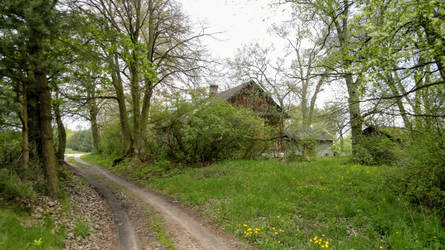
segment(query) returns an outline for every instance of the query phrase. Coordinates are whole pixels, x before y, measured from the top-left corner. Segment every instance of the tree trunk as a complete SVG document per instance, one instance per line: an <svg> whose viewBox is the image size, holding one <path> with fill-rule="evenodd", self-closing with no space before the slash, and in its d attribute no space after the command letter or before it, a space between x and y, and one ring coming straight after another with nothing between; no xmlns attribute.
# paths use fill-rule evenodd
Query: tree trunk
<svg viewBox="0 0 445 250"><path fill-rule="evenodd" d="M27 89L27 103L28 125L28 136L30 145L30 158L40 161L40 157L42 154L42 148L40 130L40 118L39 114L40 106L39 101L38 86L34 86L32 83Z"/></svg>
<svg viewBox="0 0 445 250"><path fill-rule="evenodd" d="M92 135L93 143L93 147L95 152L99 152L100 138L100 136L97 121L98 109L97 104L95 99L94 98L90 100L89 114L90 118Z"/></svg>
<svg viewBox="0 0 445 250"><path fill-rule="evenodd" d="M110 65L112 69L112 83L115 90L118 103L120 124L121 125L123 141L125 153L126 154L132 153L133 149L133 145L131 135L129 123L128 113L126 107L125 96L123 91L123 87L122 80L120 76L120 72L118 64L118 60L117 55L113 55L115 56L110 56Z"/></svg>
<svg viewBox="0 0 445 250"><path fill-rule="evenodd" d="M352 141L352 154L354 158L357 155L358 149L360 143L360 139L362 134L362 118L360 110L360 98L358 90L360 83L359 78L354 82L352 74L348 72L350 67L352 63L349 58L349 45L351 41L351 37L348 25L349 11L350 6L348 1L344 1L344 8L343 13L344 17L339 21L336 16L332 16L334 24L336 28L337 33L337 37L340 45L340 50L342 54L342 62L343 70L345 71L344 76L348 92L348 105L350 117L350 121Z"/></svg>
<svg viewBox="0 0 445 250"><path fill-rule="evenodd" d="M51 125L52 120L51 115L51 96L48 81L44 72L38 62L32 66L35 68L32 70L34 83L38 90L38 93L40 108L37 112L38 112L40 120L40 136L42 149L41 156L46 175L47 184L49 195L54 198L57 198L59 191L57 172L57 162L54 148L53 137L53 133ZM39 32L33 32L31 44L31 54L36 59L42 59L42 45L41 43L42 39Z"/></svg>
<svg viewBox="0 0 445 250"><path fill-rule="evenodd" d="M35 72L35 78L40 88L39 98L40 102L40 126L41 130L42 150L42 158L46 173L47 183L49 194L52 198L57 198L59 191L58 181L57 174L57 163L54 148L52 133L53 133L51 125L51 98L50 91L47 79L45 75L40 72Z"/></svg>
<svg viewBox="0 0 445 250"><path fill-rule="evenodd" d="M348 74L345 76L348 92L348 103L350 118L351 133L352 139L352 155L355 156L357 155L358 149L360 143L360 139L362 134L362 119L360 109L360 102L358 90L358 86L357 82L353 82L352 75Z"/></svg>
<svg viewBox="0 0 445 250"><path fill-rule="evenodd" d="M27 172L26 174L29 165L29 161L30 157L29 158L30 153L29 142L29 137L28 116L28 110L27 89L27 83L23 83L23 106L22 123L23 149L23 155L22 159L23 161L24 179L22 180L26 181L27 177Z"/></svg>
<svg viewBox="0 0 445 250"><path fill-rule="evenodd" d="M147 81L146 86L146 90L144 95L142 111L141 115L140 134L143 143L146 140L147 128L149 111L151 106L151 100L153 92L153 85L154 84L149 81ZM141 145L140 151L144 149L144 145Z"/></svg>
<svg viewBox="0 0 445 250"><path fill-rule="evenodd" d="M141 112L140 99L141 95L140 90L138 72L137 67L137 63L136 63L138 59L136 54L137 52L133 50L133 61L130 65L130 87L132 99L133 119L133 138L135 155L138 156L141 152L143 145L143 140L141 137Z"/></svg>
<svg viewBox="0 0 445 250"><path fill-rule="evenodd" d="M56 155L59 163L59 165L63 164L65 151L66 143L66 131L64 125L62 121L62 118L60 110L60 104L57 103L54 107L55 114L58 134L58 147ZM57 99L59 96L58 90L56 94Z"/></svg>

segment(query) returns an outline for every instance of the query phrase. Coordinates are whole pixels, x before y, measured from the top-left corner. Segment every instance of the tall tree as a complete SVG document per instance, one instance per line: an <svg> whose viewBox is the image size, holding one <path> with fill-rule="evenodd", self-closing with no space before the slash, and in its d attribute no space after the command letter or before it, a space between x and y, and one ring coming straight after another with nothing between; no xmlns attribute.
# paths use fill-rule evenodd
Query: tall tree
<svg viewBox="0 0 445 250"><path fill-rule="evenodd" d="M25 97L28 117L28 126L24 125L25 130L29 130L29 138L37 148L37 152L45 170L49 194L53 197L57 197L59 189L56 169L57 165L53 139L51 104L51 92L48 78L59 68L58 61L52 52L53 44L61 34L64 14L56 8L57 1L39 0L30 2L22 0L8 0L0 2L0 24L2 36L0 38L0 74L20 84L25 84L27 88L21 88L20 94Z"/></svg>
<svg viewBox="0 0 445 250"><path fill-rule="evenodd" d="M117 35L115 40L119 44L105 44L105 50L108 54L107 61L112 71L112 80L118 99L121 116L121 123L126 143L131 139L131 144L127 153L134 153L138 157L144 150L150 105L154 89L160 84L166 84L171 85L175 79L194 79L201 66L201 48L198 40L204 33L194 34L188 21L182 13L179 4L171 0L140 0L126 1L104 0L95 0L93 1L80 2L80 7L87 12L91 12L105 20L99 29L106 30L111 30ZM124 114L126 110L131 110L132 125L131 136L127 136L127 119ZM131 105L131 109L126 108L127 101L123 99L123 93L127 86L131 97L128 101Z"/></svg>
<svg viewBox="0 0 445 250"><path fill-rule="evenodd" d="M353 32L351 29L350 23L353 16L353 9L356 3L348 0L316 0L312 1L306 0L288 0L284 1L295 4L295 11L299 12L297 15L301 13L304 18L315 18L325 25L326 29L326 35L332 37L335 42L336 50L332 50L330 62L326 64L326 67L333 71L337 75L341 75L345 82L348 94L348 107L350 118L350 122L352 138L352 145L353 155L356 155L362 132L362 117L360 109L360 88L362 84L361 76L352 70L353 66L355 39L358 39L352 36Z"/></svg>

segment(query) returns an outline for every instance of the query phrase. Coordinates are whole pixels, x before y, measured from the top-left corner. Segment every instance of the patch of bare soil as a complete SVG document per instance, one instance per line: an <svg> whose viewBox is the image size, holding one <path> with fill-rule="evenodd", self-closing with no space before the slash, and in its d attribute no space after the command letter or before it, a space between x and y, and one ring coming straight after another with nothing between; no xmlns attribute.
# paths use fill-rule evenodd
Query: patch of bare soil
<svg viewBox="0 0 445 250"><path fill-rule="evenodd" d="M139 200L132 195L126 192L119 191L113 186L113 191L115 194L117 199L120 201L127 213L129 218L131 221L138 238L140 245L142 249L151 250L159 250L170 249L168 245L163 245L158 239L160 233L153 231L153 221L157 221L159 217L153 212L152 208Z"/></svg>
<svg viewBox="0 0 445 250"><path fill-rule="evenodd" d="M103 200L98 193L79 176L72 174L72 180L63 183L62 188L65 193L70 197L66 199L68 202L53 200L45 196L39 196L33 204L34 209L31 215L34 219L39 220L47 215L51 215L58 227L65 227L67 232L67 236L64 249L116 249L117 236L116 228L110 208ZM84 238L80 234L79 224L83 224L82 223L89 226L83 228Z"/></svg>

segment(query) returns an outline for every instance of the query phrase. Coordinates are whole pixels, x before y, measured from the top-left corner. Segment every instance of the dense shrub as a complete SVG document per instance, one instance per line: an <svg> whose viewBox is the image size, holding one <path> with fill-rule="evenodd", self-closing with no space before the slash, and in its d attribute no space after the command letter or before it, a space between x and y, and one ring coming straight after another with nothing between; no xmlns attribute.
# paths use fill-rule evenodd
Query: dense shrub
<svg viewBox="0 0 445 250"><path fill-rule="evenodd" d="M7 169L0 169L0 196L2 199L9 200L18 198L25 199L30 199L34 197L35 193L30 183L23 183L20 178L16 175L12 173Z"/></svg>
<svg viewBox="0 0 445 250"><path fill-rule="evenodd" d="M81 131L76 131L67 141L67 147L77 151L86 152L90 152L93 150L91 130L83 130Z"/></svg>
<svg viewBox="0 0 445 250"><path fill-rule="evenodd" d="M19 158L21 154L22 150L22 140L21 133L13 131L10 131L6 132L0 132L0 168L10 166L12 162L17 161Z"/></svg>
<svg viewBox="0 0 445 250"><path fill-rule="evenodd" d="M400 151L400 144L384 135L380 134L374 134L366 136L362 136L360 140L360 145L355 156L356 161L362 164L369 165L396 165L399 163Z"/></svg>
<svg viewBox="0 0 445 250"><path fill-rule="evenodd" d="M268 134L268 128L264 125L264 121L256 116L246 109L234 107L224 100L216 98L195 97L192 102L181 99L177 100L172 107L151 114L155 122L149 144L147 153L155 157L161 152L165 152L165 157L177 162L193 163L198 162L211 162L226 159L251 158L260 154L264 148Z"/></svg>
<svg viewBox="0 0 445 250"><path fill-rule="evenodd" d="M416 133L415 138L408 147L406 151L406 155L407 165L399 178L395 178L392 182L398 189L400 193L408 197L412 202L435 209L445 218L445 189L445 134L428 130L420 133Z"/></svg>
<svg viewBox="0 0 445 250"><path fill-rule="evenodd" d="M123 141L121 129L120 125L119 120L115 119L116 120L111 120L104 124L103 128L101 131L101 138L99 147L101 152L108 155L119 155L125 152Z"/></svg>

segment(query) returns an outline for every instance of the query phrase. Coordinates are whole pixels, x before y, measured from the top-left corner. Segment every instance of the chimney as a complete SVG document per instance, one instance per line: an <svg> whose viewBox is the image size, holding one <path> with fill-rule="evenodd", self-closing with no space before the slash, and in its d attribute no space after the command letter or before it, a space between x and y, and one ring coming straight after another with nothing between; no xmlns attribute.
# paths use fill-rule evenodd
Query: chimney
<svg viewBox="0 0 445 250"><path fill-rule="evenodd" d="M218 85L214 84L212 84L210 85L210 89L209 93L211 96L215 96L218 92Z"/></svg>

